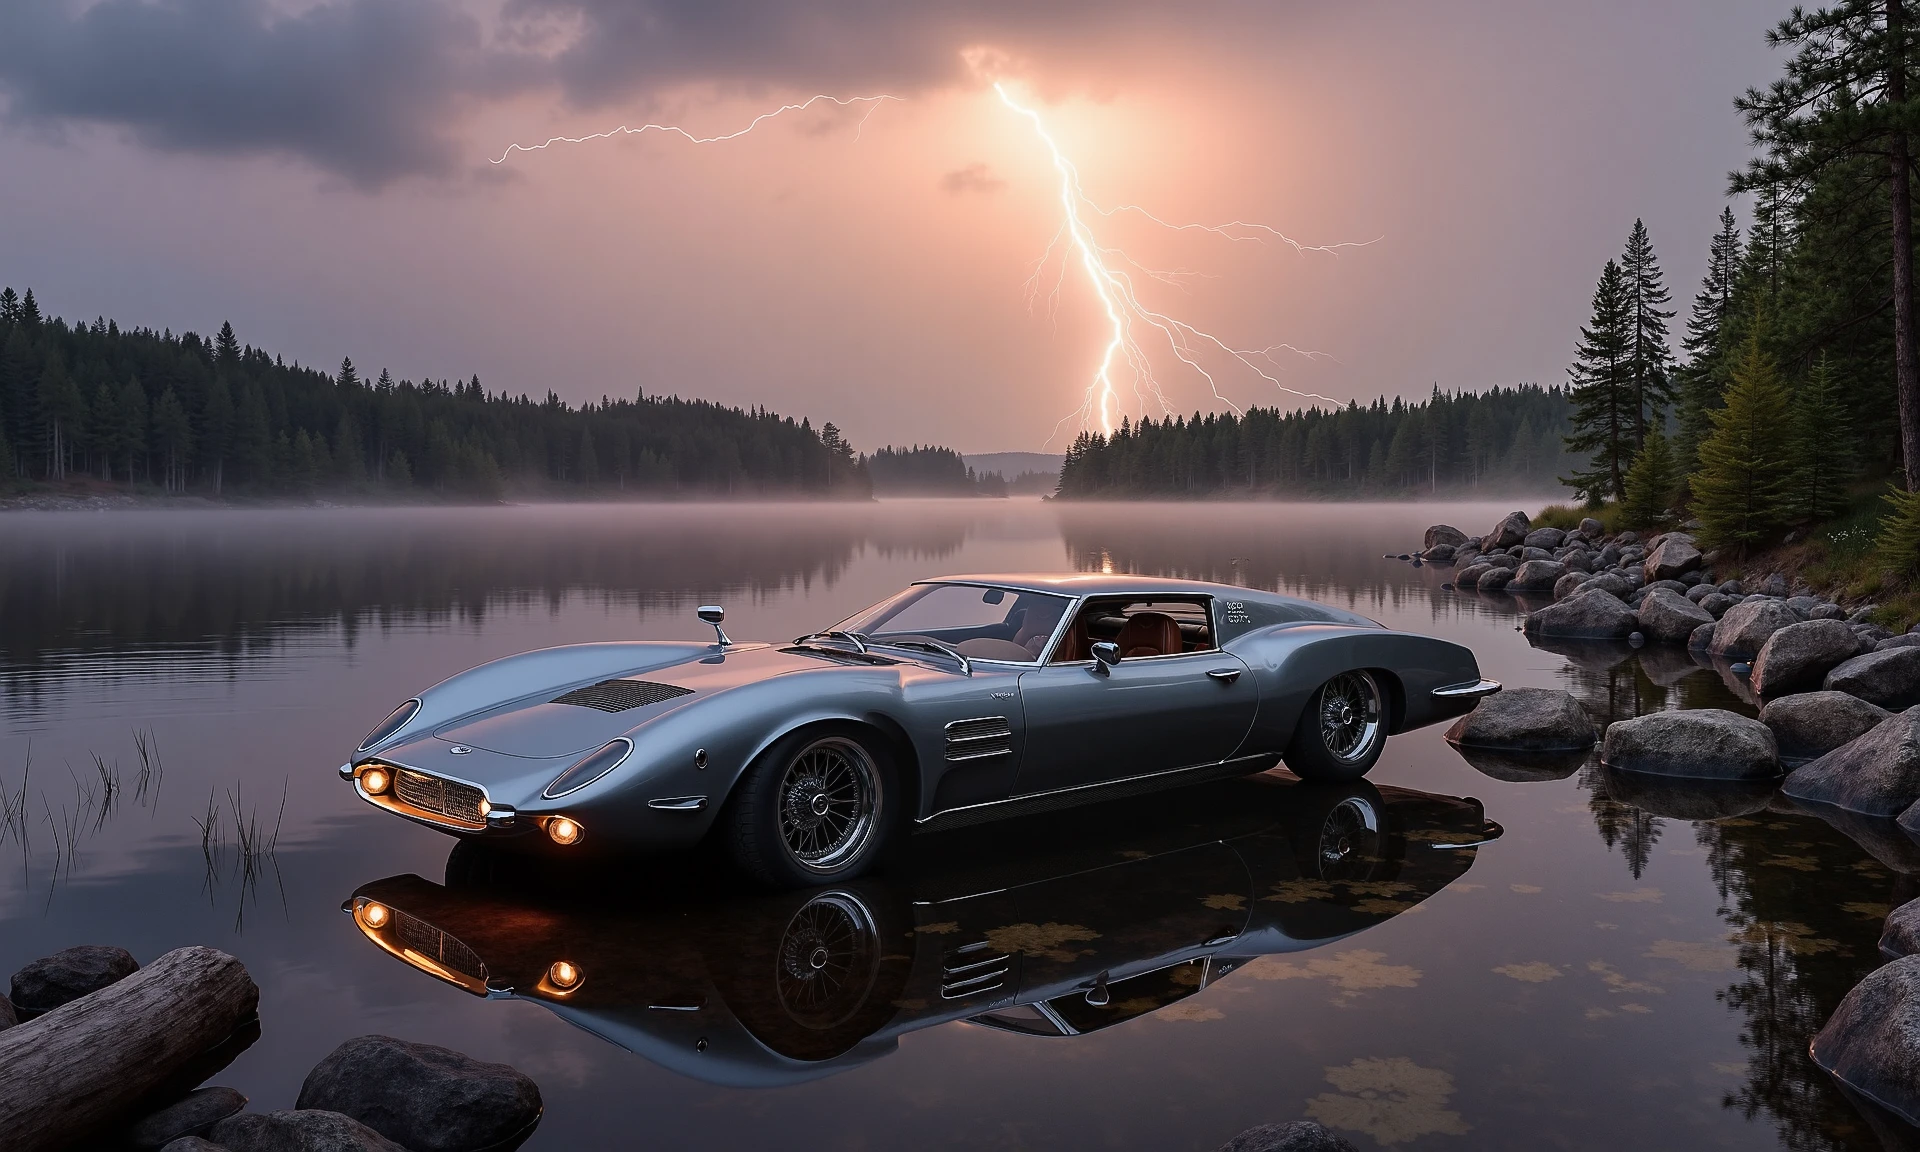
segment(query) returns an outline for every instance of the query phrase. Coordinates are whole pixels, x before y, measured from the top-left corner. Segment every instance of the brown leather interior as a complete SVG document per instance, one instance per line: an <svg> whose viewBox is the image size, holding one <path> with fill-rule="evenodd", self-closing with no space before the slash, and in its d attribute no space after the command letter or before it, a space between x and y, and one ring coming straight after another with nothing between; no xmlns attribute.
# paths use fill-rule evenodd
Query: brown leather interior
<svg viewBox="0 0 1920 1152"><path fill-rule="evenodd" d="M1053 629L1052 623L1047 623L1045 627L1023 622L1013 641L1024 648L1035 658L1039 657Z"/></svg>
<svg viewBox="0 0 1920 1152"><path fill-rule="evenodd" d="M1115 641L1124 658L1177 654L1182 651L1182 636L1178 623L1169 615L1157 612L1140 612L1129 617L1121 629Z"/></svg>

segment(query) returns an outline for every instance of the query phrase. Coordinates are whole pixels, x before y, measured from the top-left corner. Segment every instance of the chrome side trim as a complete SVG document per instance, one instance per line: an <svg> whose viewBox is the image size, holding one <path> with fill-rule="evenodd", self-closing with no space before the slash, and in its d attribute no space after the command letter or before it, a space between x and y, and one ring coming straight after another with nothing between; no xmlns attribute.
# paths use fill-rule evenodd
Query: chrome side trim
<svg viewBox="0 0 1920 1152"><path fill-rule="evenodd" d="M1432 690L1431 696L1443 699L1458 699L1467 698L1476 699L1492 695L1500 691L1503 687L1499 682L1486 679L1476 681L1444 686Z"/></svg>
<svg viewBox="0 0 1920 1152"><path fill-rule="evenodd" d="M682 811L699 811L706 807L707 799L705 795L679 797L657 798L648 801L648 808L659 810Z"/></svg>
<svg viewBox="0 0 1920 1152"><path fill-rule="evenodd" d="M1191 783L1251 774L1274 766L1280 757L1272 753L1261 753L1220 761L1042 792L1017 795L1003 799L942 810L915 820L916 831L929 831L972 824L1000 818L1147 793Z"/></svg>

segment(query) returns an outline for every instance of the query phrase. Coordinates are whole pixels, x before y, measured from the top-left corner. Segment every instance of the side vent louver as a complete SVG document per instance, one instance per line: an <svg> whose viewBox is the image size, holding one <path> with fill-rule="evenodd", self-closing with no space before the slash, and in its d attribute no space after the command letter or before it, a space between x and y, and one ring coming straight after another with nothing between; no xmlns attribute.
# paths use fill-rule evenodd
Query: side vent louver
<svg viewBox="0 0 1920 1152"><path fill-rule="evenodd" d="M1006 985L1010 977L1013 961L1011 955L995 951L988 942L983 940L948 951L943 958L940 993L943 999L958 999L998 989Z"/></svg>
<svg viewBox="0 0 1920 1152"><path fill-rule="evenodd" d="M1012 731L1009 719L1003 716L993 716L955 721L946 725L946 759L951 762L1006 755L1012 752Z"/></svg>
<svg viewBox="0 0 1920 1152"><path fill-rule="evenodd" d="M638 680L610 679L570 691L552 700L551 703L588 707L610 713L615 713L659 703L691 693L691 689L672 685Z"/></svg>

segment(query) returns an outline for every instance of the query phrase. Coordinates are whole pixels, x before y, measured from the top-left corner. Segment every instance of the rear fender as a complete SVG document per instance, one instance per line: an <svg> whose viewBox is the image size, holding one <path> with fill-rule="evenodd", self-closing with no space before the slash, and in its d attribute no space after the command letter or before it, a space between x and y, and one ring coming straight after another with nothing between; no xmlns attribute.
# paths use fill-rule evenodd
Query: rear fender
<svg viewBox="0 0 1920 1152"><path fill-rule="evenodd" d="M1433 697L1433 689L1480 679L1474 653L1461 645L1419 634L1338 625L1302 624L1263 629L1236 639L1227 647L1250 666L1261 687L1259 711L1242 753L1284 751L1313 691L1337 674L1356 669L1372 670L1386 683L1389 731L1396 733L1421 727L1461 713L1460 703Z"/></svg>

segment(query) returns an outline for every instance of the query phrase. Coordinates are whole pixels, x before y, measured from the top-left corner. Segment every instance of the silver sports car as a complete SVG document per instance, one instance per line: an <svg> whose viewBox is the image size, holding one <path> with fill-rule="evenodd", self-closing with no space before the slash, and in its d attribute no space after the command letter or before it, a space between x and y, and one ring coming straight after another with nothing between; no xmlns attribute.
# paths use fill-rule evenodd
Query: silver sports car
<svg viewBox="0 0 1920 1152"><path fill-rule="evenodd" d="M715 832L747 874L772 885L802 886L846 879L868 868L894 836L1269 770L1282 758L1304 780L1349 781L1369 771L1388 735L1459 715L1500 685L1481 678L1472 652L1448 641L1390 630L1359 615L1314 602L1225 585L1118 575L985 575L924 580L839 624L787 644L735 643L723 633L719 607L700 608L714 643L626 642L561 646L497 660L452 677L400 705L367 736L341 773L367 802L453 835L562 847L682 848Z"/></svg>

